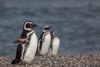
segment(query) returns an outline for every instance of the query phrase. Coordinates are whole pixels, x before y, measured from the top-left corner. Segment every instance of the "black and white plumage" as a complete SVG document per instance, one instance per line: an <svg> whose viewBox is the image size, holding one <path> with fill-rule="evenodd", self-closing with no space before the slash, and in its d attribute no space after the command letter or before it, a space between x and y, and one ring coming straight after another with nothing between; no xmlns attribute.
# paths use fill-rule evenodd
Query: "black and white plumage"
<svg viewBox="0 0 100 67"><path fill-rule="evenodd" d="M43 29L43 31L38 41L38 47L37 54L41 55L45 55L49 52L48 51L50 44L51 40L51 36L49 30L51 27L49 26L45 26Z"/></svg>
<svg viewBox="0 0 100 67"><path fill-rule="evenodd" d="M35 30L31 30L38 25L34 24L32 21L28 21L24 23L23 27L23 31L21 37L22 38L17 40L13 43L19 43L17 48L16 55L15 59L12 61L12 64L20 63L21 61L26 63L30 63L33 59L35 55L37 48L37 40L38 42L37 37L34 31Z"/></svg>
<svg viewBox="0 0 100 67"><path fill-rule="evenodd" d="M51 34L51 42L48 55L53 55L53 56L57 55L60 43L60 40L56 35L54 31L52 31Z"/></svg>

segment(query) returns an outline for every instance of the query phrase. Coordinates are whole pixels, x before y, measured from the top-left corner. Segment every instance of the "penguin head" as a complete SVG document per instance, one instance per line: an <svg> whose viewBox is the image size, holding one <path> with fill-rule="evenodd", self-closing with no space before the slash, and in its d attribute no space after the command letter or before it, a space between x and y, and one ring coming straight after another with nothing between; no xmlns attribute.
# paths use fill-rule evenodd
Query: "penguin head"
<svg viewBox="0 0 100 67"><path fill-rule="evenodd" d="M51 27L49 26L45 26L43 29L44 33L46 31L49 31Z"/></svg>
<svg viewBox="0 0 100 67"><path fill-rule="evenodd" d="M23 26L24 26L24 30L31 30L35 27L37 27L39 26L35 24L31 21L26 21L28 22L25 22Z"/></svg>
<svg viewBox="0 0 100 67"><path fill-rule="evenodd" d="M55 32L53 30L51 33L51 36L56 36Z"/></svg>

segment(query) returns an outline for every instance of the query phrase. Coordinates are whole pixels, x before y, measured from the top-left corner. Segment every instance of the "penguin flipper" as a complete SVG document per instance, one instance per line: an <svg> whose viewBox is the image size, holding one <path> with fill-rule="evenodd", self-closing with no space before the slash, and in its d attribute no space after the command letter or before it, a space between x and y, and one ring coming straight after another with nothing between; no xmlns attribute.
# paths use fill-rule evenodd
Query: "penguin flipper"
<svg viewBox="0 0 100 67"><path fill-rule="evenodd" d="M20 63L20 60L16 59L15 59L13 60L12 60L11 64L15 64Z"/></svg>
<svg viewBox="0 0 100 67"><path fill-rule="evenodd" d="M36 53L35 55L38 56L40 47L40 43L41 39L38 40L38 41Z"/></svg>
<svg viewBox="0 0 100 67"><path fill-rule="evenodd" d="M23 43L27 40L25 39L17 39L19 40L15 40L14 43L14 44L19 43Z"/></svg>

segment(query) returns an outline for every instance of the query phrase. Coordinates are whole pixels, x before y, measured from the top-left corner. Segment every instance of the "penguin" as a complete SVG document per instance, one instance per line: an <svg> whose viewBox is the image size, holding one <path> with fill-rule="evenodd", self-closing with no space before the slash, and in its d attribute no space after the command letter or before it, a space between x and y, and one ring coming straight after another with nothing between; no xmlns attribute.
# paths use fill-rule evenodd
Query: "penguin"
<svg viewBox="0 0 100 67"><path fill-rule="evenodd" d="M56 35L54 31L52 31L51 34L51 42L49 50L48 55L56 56L59 48L60 42L60 40Z"/></svg>
<svg viewBox="0 0 100 67"><path fill-rule="evenodd" d="M49 26L45 26L43 29L43 31L38 41L38 49L37 50L38 54L36 55L42 55L42 56L47 54L48 52L48 51L50 44L51 40L51 36L49 31L51 27Z"/></svg>
<svg viewBox="0 0 100 67"><path fill-rule="evenodd" d="M23 26L23 31L21 35L21 39L16 40L14 43L18 43L18 46L16 52L16 56L14 60L13 59L11 63L14 64L16 64L21 62L26 63L31 63L31 62L33 59L35 55L37 49L37 45L38 41L37 37L34 31L35 30L31 30L35 27L37 27L39 26L35 24L31 21L28 21L24 23Z"/></svg>

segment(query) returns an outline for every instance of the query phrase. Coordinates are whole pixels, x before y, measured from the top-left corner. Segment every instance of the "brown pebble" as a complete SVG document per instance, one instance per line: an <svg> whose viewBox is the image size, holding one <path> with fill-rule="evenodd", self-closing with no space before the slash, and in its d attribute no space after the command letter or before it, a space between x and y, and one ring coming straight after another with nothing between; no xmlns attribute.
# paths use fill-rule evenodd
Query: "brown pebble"
<svg viewBox="0 0 100 67"><path fill-rule="evenodd" d="M0 65L3 67L91 67L95 66L99 67L100 66L99 62L100 64L100 55L99 54L89 55L83 54L85 55L65 55L51 56L35 56L35 57L31 64L21 65L23 64L18 64L12 65L11 62L14 58L15 57L0 57Z"/></svg>

